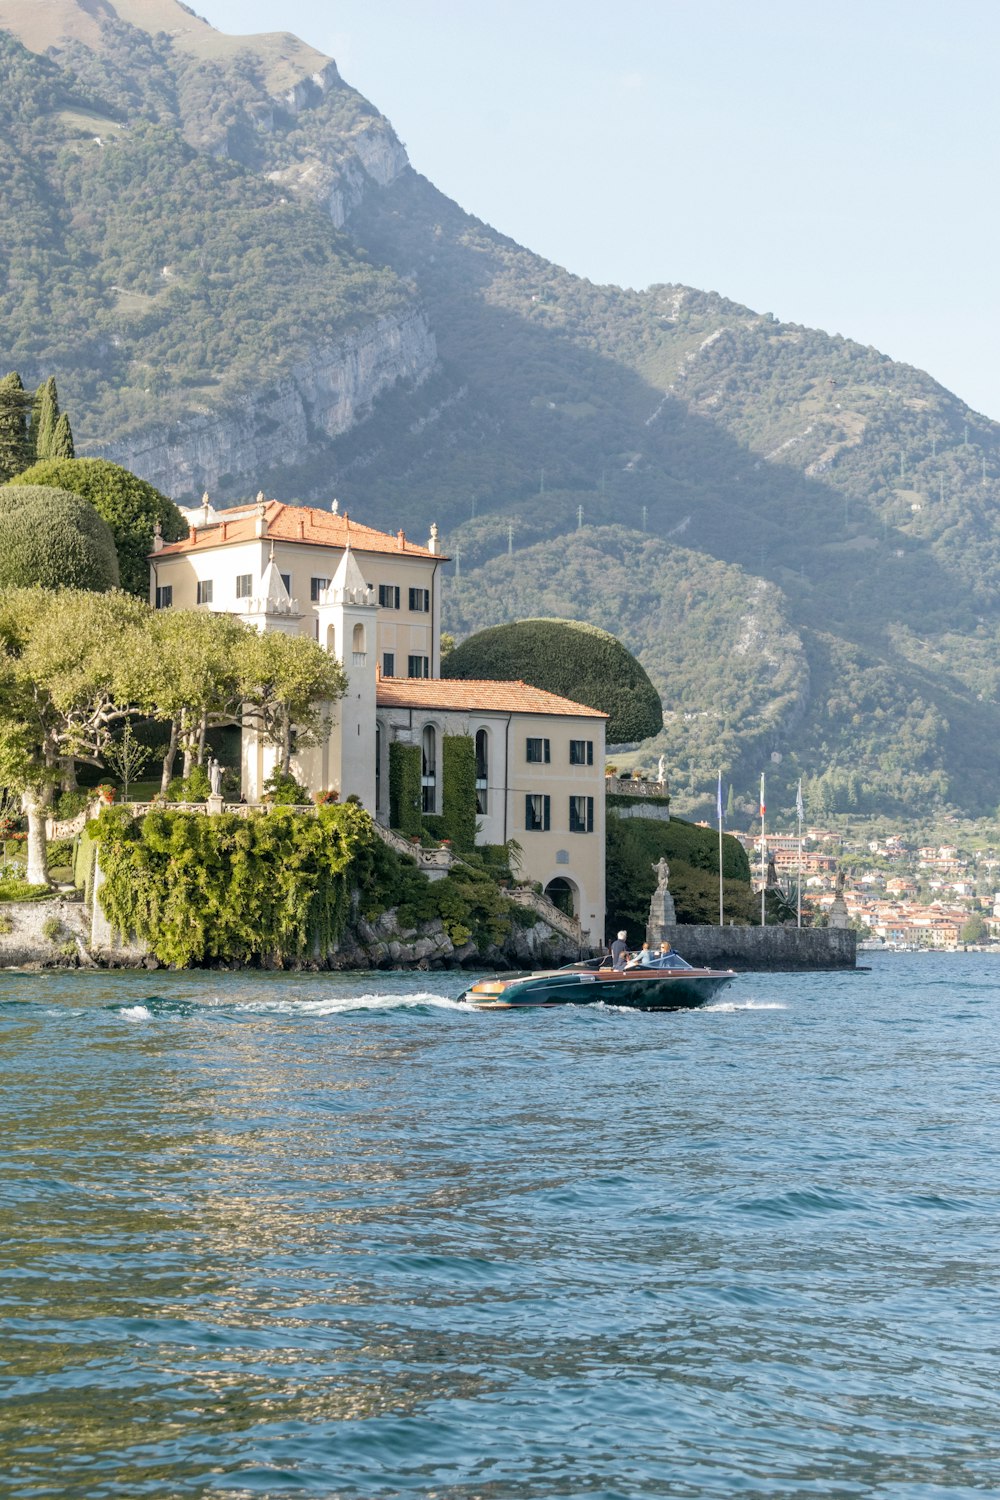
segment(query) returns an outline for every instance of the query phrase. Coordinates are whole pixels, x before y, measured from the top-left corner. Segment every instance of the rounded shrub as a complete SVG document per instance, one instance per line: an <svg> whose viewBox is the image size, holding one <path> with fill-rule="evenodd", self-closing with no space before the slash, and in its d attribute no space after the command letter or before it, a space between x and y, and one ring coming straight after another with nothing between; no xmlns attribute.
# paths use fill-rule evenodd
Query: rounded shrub
<svg viewBox="0 0 1000 1500"><path fill-rule="evenodd" d="M18 476L18 485L58 486L87 500L111 528L118 554L122 588L145 599L149 595L148 555L152 548L154 525L158 520L165 541L180 540L188 535L188 526L176 505L153 486L119 465L99 458L43 459Z"/></svg>
<svg viewBox="0 0 1000 1500"><path fill-rule="evenodd" d="M660 697L641 664L614 635L582 622L548 619L529 619L483 630L468 638L442 661L442 675L449 678L522 681L608 714L607 743L614 744L639 741L659 732L663 723Z"/></svg>
<svg viewBox="0 0 1000 1500"><path fill-rule="evenodd" d="M19 484L0 487L0 587L39 585L46 588L71 587L99 591L117 588L120 582L118 559L111 530L89 503L77 496L53 487L23 486Z"/></svg>

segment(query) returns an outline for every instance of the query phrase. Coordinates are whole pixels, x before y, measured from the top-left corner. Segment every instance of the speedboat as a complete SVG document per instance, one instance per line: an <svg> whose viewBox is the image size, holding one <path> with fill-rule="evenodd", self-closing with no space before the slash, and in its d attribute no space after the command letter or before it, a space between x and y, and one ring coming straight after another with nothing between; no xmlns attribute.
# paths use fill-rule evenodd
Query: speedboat
<svg viewBox="0 0 1000 1500"><path fill-rule="evenodd" d="M485 978L473 983L458 1000L481 1010L599 1003L647 1011L689 1009L706 1004L736 977L735 971L695 968L673 951L669 956L669 966L632 967L624 970L612 968L610 957L595 963L574 963L558 969Z"/></svg>

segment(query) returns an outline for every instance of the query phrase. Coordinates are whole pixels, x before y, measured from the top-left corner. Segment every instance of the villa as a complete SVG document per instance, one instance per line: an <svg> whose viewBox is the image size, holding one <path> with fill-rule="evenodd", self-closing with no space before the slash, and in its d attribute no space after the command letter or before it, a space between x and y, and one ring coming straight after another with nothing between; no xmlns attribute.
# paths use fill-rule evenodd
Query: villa
<svg viewBox="0 0 1000 1500"><path fill-rule="evenodd" d="M208 502L185 512L191 530L185 540L166 545L157 536L150 559L150 603L156 608L204 609L231 613L259 630L311 636L341 661L349 684L342 700L327 707L330 729L322 744L302 749L293 758L293 772L311 792L334 790L343 798L354 793L381 825L390 824L389 747L398 742L421 747L421 809L427 816L441 813L443 792L443 738L465 734L474 742L477 837L483 843L504 844L514 839L522 851L520 873L574 915L593 942L603 941L605 908L605 714L524 683L443 679L440 674L441 565L446 562L434 526L426 546L360 524L338 511L289 505L259 496L255 505L216 512ZM241 783L247 800L258 800L279 752L246 726L242 732Z"/></svg>

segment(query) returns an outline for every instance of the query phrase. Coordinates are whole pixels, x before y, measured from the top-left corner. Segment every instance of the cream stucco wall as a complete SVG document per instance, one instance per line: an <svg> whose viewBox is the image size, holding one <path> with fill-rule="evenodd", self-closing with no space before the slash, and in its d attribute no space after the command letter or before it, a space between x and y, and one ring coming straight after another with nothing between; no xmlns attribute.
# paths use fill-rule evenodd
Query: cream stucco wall
<svg viewBox="0 0 1000 1500"><path fill-rule="evenodd" d="M575 912L593 942L603 940L606 898L605 875L605 719L579 716L379 707L377 715L380 728L379 804L377 814L382 822L388 821L388 745L398 737L420 746L425 727L432 726L438 734L438 775L435 810L440 812L442 795L440 738L448 733L475 736L481 728L488 734L488 810L479 816L478 842L502 844L513 837L523 850L522 878L538 881L545 887L555 879L566 879L574 893ZM529 830L526 825L526 797L535 794L549 797L550 826L547 831ZM593 832L570 832L570 797L593 798ZM570 740L593 743L593 765L570 765ZM549 740L549 764L527 762L526 743L529 738Z"/></svg>
<svg viewBox="0 0 1000 1500"><path fill-rule="evenodd" d="M157 587L172 587L172 608L197 609L197 583L211 580L213 588L212 604L200 607L251 617L246 607L251 600L236 598L237 577L252 574L252 599L260 597L260 581L273 549L275 566L289 581L289 591L299 623L296 631L318 639L318 601L312 599L313 580L330 580L335 574L344 549L266 538L223 544L189 552L152 556L151 564L150 604L156 604ZM399 605L378 608L376 653L380 667L386 652L395 657L393 675L407 677L409 656L428 657L428 676L440 675L439 627L440 603L439 559L351 549L367 583L374 588L377 602L380 585L399 590ZM409 609L409 590L428 590L431 607L427 612ZM342 657L342 645L338 642L337 655Z"/></svg>

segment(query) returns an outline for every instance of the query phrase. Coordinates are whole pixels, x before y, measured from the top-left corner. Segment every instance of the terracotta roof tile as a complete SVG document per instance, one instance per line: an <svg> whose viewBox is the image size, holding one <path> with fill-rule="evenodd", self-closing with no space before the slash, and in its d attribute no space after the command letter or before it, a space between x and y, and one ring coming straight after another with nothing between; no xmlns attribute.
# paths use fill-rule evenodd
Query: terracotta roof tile
<svg viewBox="0 0 1000 1500"><path fill-rule="evenodd" d="M445 710L476 710L572 716L607 720L608 714L519 681L504 681L431 678L382 678L377 681L377 703L378 707L433 708Z"/></svg>
<svg viewBox="0 0 1000 1500"><path fill-rule="evenodd" d="M352 548L360 552L413 556L446 561L447 557L407 540L402 532L394 536L356 522L347 515L310 507L296 506L273 500L266 503L267 539L343 548L349 540ZM161 557L205 550L255 539L256 509L239 507L230 520L223 513L219 523L205 528L194 527L194 537L165 545L156 556Z"/></svg>

